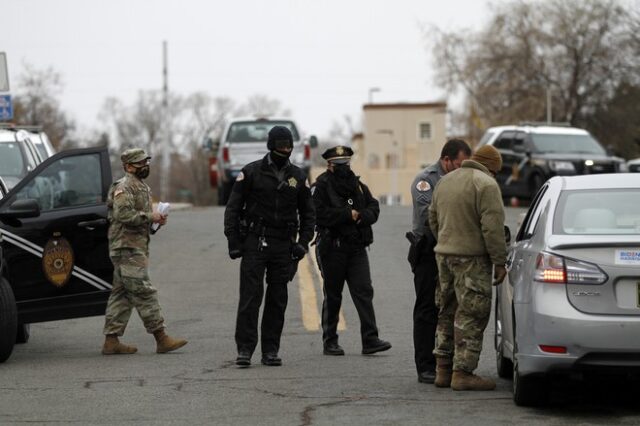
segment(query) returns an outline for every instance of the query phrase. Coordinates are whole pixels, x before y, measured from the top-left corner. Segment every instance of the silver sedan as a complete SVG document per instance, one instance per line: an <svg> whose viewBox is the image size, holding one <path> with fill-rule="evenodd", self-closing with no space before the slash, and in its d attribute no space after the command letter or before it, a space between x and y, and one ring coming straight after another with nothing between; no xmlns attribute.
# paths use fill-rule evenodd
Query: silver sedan
<svg viewBox="0 0 640 426"><path fill-rule="evenodd" d="M547 379L551 373L583 372L588 371L624 372L640 367L640 174L606 174L552 178L537 192L510 248L507 261L508 278L497 288L495 320L495 342L498 374L502 377L513 377L514 402L519 405L536 405L544 402L548 394Z"/></svg>

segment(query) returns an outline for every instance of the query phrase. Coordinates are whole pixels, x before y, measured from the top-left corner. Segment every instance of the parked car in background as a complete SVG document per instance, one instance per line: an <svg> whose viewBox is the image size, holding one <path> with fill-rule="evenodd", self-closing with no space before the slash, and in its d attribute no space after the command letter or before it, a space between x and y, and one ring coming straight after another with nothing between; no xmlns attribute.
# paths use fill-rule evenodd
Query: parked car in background
<svg viewBox="0 0 640 426"><path fill-rule="evenodd" d="M501 153L503 160L503 167L497 177L504 199L514 197L529 200L535 195L540 187L550 178L557 175L562 176L626 172L628 167L623 159L609 154L593 136L585 130L558 124L554 125L546 124L524 123L520 125L501 126L489 128L482 137L479 146L486 144L495 146Z"/></svg>
<svg viewBox="0 0 640 426"><path fill-rule="evenodd" d="M244 166L263 157L268 151L266 145L269 131L276 125L287 127L292 132L294 146L290 161L295 165L303 169L308 175L311 167L311 149L318 144L314 135L307 140L302 137L298 127L294 121L288 118L236 118L229 121L225 127L215 155L210 164L211 184L218 189L218 205L225 205L230 195L234 181Z"/></svg>
<svg viewBox="0 0 640 426"><path fill-rule="evenodd" d="M8 189L10 189L39 164L54 154L54 150L47 136L39 127L31 126L21 126L4 124L0 126L0 176L4 181Z"/></svg>
<svg viewBox="0 0 640 426"><path fill-rule="evenodd" d="M633 172L636 173L640 172L640 158L638 159L631 160L627 162L627 168L629 172Z"/></svg>
<svg viewBox="0 0 640 426"><path fill-rule="evenodd" d="M536 405L544 402L549 393L548 378L555 375L605 372L610 375L640 373L640 249L640 174L605 174L596 176L554 177L544 184L533 200L512 244L508 251L506 280L497 287L495 310L495 344L498 376L513 378L514 401L519 405Z"/></svg>
<svg viewBox="0 0 640 426"><path fill-rule="evenodd" d="M8 359L12 352L15 343L26 343L29 339L29 324L34 323L100 315L104 315L106 304L110 293L113 270L108 254L107 194L112 181L110 159L106 148L87 148L61 152L46 160L17 183L12 190L0 197L0 363Z"/></svg>

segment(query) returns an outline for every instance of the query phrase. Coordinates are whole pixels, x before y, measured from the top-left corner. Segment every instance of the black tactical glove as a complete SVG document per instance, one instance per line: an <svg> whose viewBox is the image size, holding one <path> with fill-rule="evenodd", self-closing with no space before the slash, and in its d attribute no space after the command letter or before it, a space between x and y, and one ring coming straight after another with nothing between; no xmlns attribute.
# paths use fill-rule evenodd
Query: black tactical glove
<svg viewBox="0 0 640 426"><path fill-rule="evenodd" d="M242 257L242 246L239 241L235 238L229 238L228 241L228 245L229 255L231 259L236 259Z"/></svg>
<svg viewBox="0 0 640 426"><path fill-rule="evenodd" d="M307 251L307 250L306 246L300 243L297 243L292 246L291 251L292 259L298 261L302 259L306 255Z"/></svg>

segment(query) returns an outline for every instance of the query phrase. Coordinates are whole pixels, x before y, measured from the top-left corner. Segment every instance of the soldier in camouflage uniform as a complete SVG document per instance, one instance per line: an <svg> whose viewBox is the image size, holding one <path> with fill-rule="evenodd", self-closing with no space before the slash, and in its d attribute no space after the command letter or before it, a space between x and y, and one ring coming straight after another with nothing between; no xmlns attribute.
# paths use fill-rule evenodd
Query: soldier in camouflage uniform
<svg viewBox="0 0 640 426"><path fill-rule="evenodd" d="M435 297L438 284L438 272L434 249L436 241L434 236L429 228L428 219L428 211L436 185L443 176L460 167L462 161L468 159L471 154L471 150L465 141L458 139L451 139L446 142L442 149L440 159L420 172L413 181L411 188L411 192L413 203L413 236L409 235L411 243L408 258L414 274L414 283L416 298L413 313L413 328L414 358L418 376L418 381L422 383L434 383L436 362L433 352L435 345L435 338L438 313Z"/></svg>
<svg viewBox="0 0 640 426"><path fill-rule="evenodd" d="M434 353L436 357L436 372L435 385L439 387L450 387L455 390L491 390L495 388L495 381L472 374L477 367L482 346L483 334L490 315L492 288L492 265L494 270L494 284L499 284L505 277L506 248L504 229L505 217L501 194L495 177L501 168L502 162L500 154L493 146L485 145L477 150L470 159L463 161L461 167L443 177L435 190L429 212L429 225L438 242L434 249L439 273L437 343Z"/></svg>
<svg viewBox="0 0 640 426"><path fill-rule="evenodd" d="M111 186L108 197L108 216L110 224L108 236L110 255L114 268L113 285L106 311L104 331L106 338L102 351L104 355L119 354L131 354L137 352L137 347L118 342L118 337L123 335L131 314L132 308L136 308L148 333L154 334L157 344L157 353L165 353L178 349L188 342L182 339L173 339L164 332L165 327L155 288L151 284L148 271L149 241L151 226L154 222L164 226L167 217L152 211L151 190L143 181L149 174L150 157L141 149L134 148L124 151L121 158L126 175Z"/></svg>

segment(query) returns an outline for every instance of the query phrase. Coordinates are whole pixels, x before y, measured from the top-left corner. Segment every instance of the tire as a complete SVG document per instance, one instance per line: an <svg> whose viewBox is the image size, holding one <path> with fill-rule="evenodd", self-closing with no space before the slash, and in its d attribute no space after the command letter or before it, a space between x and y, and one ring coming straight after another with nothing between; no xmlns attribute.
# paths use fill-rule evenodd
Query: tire
<svg viewBox="0 0 640 426"><path fill-rule="evenodd" d="M6 361L11 355L16 340L17 326L17 309L14 294L9 284L4 278L0 277L0 363Z"/></svg>
<svg viewBox="0 0 640 426"><path fill-rule="evenodd" d="M517 353L514 354L513 371L513 398L516 405L533 407L543 405L547 402L549 393L547 387L547 381L543 375L527 375L523 376L519 373L517 357Z"/></svg>
<svg viewBox="0 0 640 426"><path fill-rule="evenodd" d="M500 313L499 304L499 300L496 296L496 302L494 318L495 324L494 345L496 352L496 367L498 376L505 379L513 378L513 365L512 361L504 356L504 339L502 333L502 316Z"/></svg>
<svg viewBox="0 0 640 426"><path fill-rule="evenodd" d="M28 342L30 338L30 324L23 324L19 323L17 327L16 342L14 343L19 344L24 344Z"/></svg>

